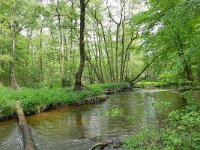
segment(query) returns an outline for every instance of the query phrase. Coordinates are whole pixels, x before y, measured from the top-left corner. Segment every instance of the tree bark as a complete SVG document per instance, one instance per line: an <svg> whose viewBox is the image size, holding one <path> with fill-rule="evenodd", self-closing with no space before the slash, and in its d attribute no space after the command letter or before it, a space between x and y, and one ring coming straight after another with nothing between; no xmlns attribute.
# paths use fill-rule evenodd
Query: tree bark
<svg viewBox="0 0 200 150"><path fill-rule="evenodd" d="M19 86L15 78L14 70L15 66L14 62L15 60L16 43L16 31L15 18L14 19L11 26L12 32L12 51L11 53L13 60L11 60L10 65L10 84L11 88L16 89L16 90L19 89ZM15 10L16 12L15 7L15 3L14 5L13 16L15 17Z"/></svg>
<svg viewBox="0 0 200 150"><path fill-rule="evenodd" d="M111 62L108 50L106 36L102 22L99 22L102 30L104 43L106 55L107 57L108 65L109 69L110 77L111 82L113 82L113 73L111 72L113 72L111 64Z"/></svg>
<svg viewBox="0 0 200 150"><path fill-rule="evenodd" d="M125 25L124 24L125 16L124 19L122 22L122 45L121 58L120 73L120 81L123 81L124 79L124 65L123 67L124 61L124 57L125 43Z"/></svg>
<svg viewBox="0 0 200 150"><path fill-rule="evenodd" d="M80 5L81 9L80 16L80 62L79 66L78 71L76 74L74 89L75 90L79 90L83 89L82 81L82 77L85 64L85 56L84 41L84 37L85 21L85 7L88 2L90 1L87 1L85 5L85 2L84 0L80 0Z"/></svg>
<svg viewBox="0 0 200 150"><path fill-rule="evenodd" d="M19 126L21 130L23 138L23 140L24 150L36 150L36 148L33 138L32 139L31 129L27 123L25 116L22 109L20 105L20 103L18 100L16 103L16 109L18 117L19 122Z"/></svg>

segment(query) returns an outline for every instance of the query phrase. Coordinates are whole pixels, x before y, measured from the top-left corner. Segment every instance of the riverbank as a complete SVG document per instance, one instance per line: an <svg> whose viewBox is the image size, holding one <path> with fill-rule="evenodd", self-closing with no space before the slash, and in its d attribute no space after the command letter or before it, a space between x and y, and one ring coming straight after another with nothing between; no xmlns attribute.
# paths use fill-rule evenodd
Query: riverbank
<svg viewBox="0 0 200 150"><path fill-rule="evenodd" d="M143 88L149 88L160 87L164 87L169 86L174 84L168 82L162 81L139 81L141 82L137 82L134 86L134 87Z"/></svg>
<svg viewBox="0 0 200 150"><path fill-rule="evenodd" d="M102 97L98 97L100 96L104 94L104 91L116 91L116 92L126 88L129 87L129 84L125 82L121 83L99 84L88 85L86 90L79 91L75 91L71 88L58 88L54 89L46 88L37 89L25 88L21 88L17 91L9 88L3 87L0 88L0 120L5 120L12 117L16 116L15 106L16 100L20 101L22 107L25 114L28 115L39 113L49 109L51 109L59 107L66 107L72 105L81 105L87 103L93 103L98 101L102 101ZM94 97L97 97L95 100Z"/></svg>
<svg viewBox="0 0 200 150"><path fill-rule="evenodd" d="M199 90L193 91L195 90L192 90L185 92L182 94L183 98L187 101L187 103L186 107L180 110L174 111L170 113L165 121L166 126L163 127L159 129L150 127L144 129L140 132L127 138L125 141L124 147L128 149L158 149L156 150L163 149L200 149L200 92Z"/></svg>

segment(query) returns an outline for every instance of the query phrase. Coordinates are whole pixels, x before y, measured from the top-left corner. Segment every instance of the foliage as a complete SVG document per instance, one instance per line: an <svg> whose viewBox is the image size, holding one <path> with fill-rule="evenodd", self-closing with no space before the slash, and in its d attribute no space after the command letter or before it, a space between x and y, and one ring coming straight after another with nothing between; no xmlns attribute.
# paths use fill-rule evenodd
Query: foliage
<svg viewBox="0 0 200 150"><path fill-rule="evenodd" d="M133 135L127 138L125 141L124 147L128 149L135 150L155 150L160 148L161 150L161 145L158 143L156 143L160 141L160 136L159 131L158 131L154 129L142 129L144 130L135 135Z"/></svg>
<svg viewBox="0 0 200 150"><path fill-rule="evenodd" d="M14 65L14 76L18 84L23 87L60 87L71 86L74 81L76 72L79 62L79 35L80 31L79 22L79 14L80 6L79 1L73 0L57 0L45 2L46 1L30 0L32 1L22 0L15 1L13 0L0 0L0 70L1 76L0 83L7 87L10 83L11 72L10 69L11 61ZM134 38L136 33L135 28L132 28L130 21L126 21L131 17L132 12L128 13L120 12L125 14L122 18L124 30L124 40L122 43L122 35L119 34L117 57L115 54L115 38L116 28L114 23L109 16L108 10L101 0L91 0L86 7L85 20L85 36L84 41L87 60L83 74L83 80L84 84L93 83L118 82L120 81L115 77L121 73L121 81L125 81L125 78L131 78L134 73L141 69L142 65L138 65L143 63L137 58L143 58L143 54L135 54L135 47L138 47L131 38ZM132 4L131 0L126 0L126 10L130 9ZM130 66L131 62L137 66L133 70ZM122 22L119 28L119 33L122 32ZM116 71L116 67L120 68L120 70ZM3 57L1 56L9 56L10 58ZM103 22L108 22L108 25L107 25ZM15 47L15 51L11 49Z"/></svg>
<svg viewBox="0 0 200 150"><path fill-rule="evenodd" d="M166 114L168 108L171 104L172 103L164 101L161 101L157 102L159 101L154 101L152 104L155 109L157 113L162 114Z"/></svg>
<svg viewBox="0 0 200 150"><path fill-rule="evenodd" d="M142 40L141 50L144 51L148 58L151 58L156 55L159 56L156 62L150 70L152 70L152 76L165 78L170 79L176 82L181 79L187 81L199 80L199 63L200 58L199 51L199 43L195 42L199 39L199 19L200 13L199 4L198 0L161 0L163 1L155 0L150 0L147 4L149 9L133 16L133 20L135 24L141 32L141 36ZM165 72L169 72L171 74L166 74Z"/></svg>

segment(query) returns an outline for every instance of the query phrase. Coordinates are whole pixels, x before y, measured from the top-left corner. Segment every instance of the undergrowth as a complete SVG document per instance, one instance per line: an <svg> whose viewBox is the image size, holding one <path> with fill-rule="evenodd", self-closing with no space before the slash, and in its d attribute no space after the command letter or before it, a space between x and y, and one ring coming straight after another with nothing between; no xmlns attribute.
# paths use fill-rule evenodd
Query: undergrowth
<svg viewBox="0 0 200 150"><path fill-rule="evenodd" d="M9 88L3 87L0 88L0 120L6 119L16 114L15 109L15 104L16 100L19 100L24 111L26 115L28 115L44 111L45 110L53 107L71 104L73 104L79 101L85 100L87 98L99 95L101 95L105 89L119 89L124 88L128 86L128 83L111 83L109 84L99 84L87 85L87 90L77 91L75 91L71 88L54 88L56 89L46 88L37 89L31 88L20 88L20 89L16 91Z"/></svg>
<svg viewBox="0 0 200 150"><path fill-rule="evenodd" d="M169 82L163 81L141 81L137 83L136 82L135 86L144 87L142 88L147 87L161 87L169 85Z"/></svg>

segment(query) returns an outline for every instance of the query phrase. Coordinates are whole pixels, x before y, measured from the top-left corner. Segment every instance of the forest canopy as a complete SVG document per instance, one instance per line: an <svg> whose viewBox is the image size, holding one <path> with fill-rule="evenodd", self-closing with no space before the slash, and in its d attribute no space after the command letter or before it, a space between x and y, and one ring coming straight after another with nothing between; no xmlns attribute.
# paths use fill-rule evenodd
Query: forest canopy
<svg viewBox="0 0 200 150"><path fill-rule="evenodd" d="M151 0L147 2L143 1L119 0L115 2L103 0L91 0L85 2L83 41L85 54L82 61L86 62L81 76L83 83L99 83L125 81L132 82L136 79L161 80L177 83L192 83L199 82L200 78L200 23L200 11L199 0ZM76 75L80 60L80 14L81 6L77 0L57 0L53 1L33 0L29 1L25 0L1 0L0 6L0 81L2 85L16 88L20 86L31 87L40 87L44 86L53 87L62 87L74 85Z"/></svg>

